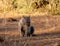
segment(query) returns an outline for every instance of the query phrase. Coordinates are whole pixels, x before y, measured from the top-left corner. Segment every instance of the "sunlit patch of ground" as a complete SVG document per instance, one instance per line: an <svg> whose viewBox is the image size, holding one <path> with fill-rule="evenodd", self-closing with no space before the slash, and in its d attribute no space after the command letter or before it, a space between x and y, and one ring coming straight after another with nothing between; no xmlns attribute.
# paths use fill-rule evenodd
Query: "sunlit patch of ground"
<svg viewBox="0 0 60 46"><path fill-rule="evenodd" d="M23 13L25 14L21 13L18 13L20 12L16 11L12 10L14 11L8 11L1 13L0 14L0 18L11 18L9 17L14 18L15 18L23 16L47 16L48 15L47 12L42 12L40 13L36 12L32 14L27 13L29 14Z"/></svg>

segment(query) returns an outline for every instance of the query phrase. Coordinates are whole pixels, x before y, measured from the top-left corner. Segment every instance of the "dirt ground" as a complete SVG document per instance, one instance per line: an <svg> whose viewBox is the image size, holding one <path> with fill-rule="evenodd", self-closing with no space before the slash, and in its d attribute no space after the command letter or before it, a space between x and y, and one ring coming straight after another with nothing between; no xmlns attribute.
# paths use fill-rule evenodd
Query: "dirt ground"
<svg viewBox="0 0 60 46"><path fill-rule="evenodd" d="M56 15L58 16L37 16L31 17L31 25L33 25L35 30L34 33L34 35L30 37L20 37L20 35L18 29L18 21L16 22L6 22L6 23L5 25L3 20L5 19L0 19L0 46L60 46L60 16Z"/></svg>

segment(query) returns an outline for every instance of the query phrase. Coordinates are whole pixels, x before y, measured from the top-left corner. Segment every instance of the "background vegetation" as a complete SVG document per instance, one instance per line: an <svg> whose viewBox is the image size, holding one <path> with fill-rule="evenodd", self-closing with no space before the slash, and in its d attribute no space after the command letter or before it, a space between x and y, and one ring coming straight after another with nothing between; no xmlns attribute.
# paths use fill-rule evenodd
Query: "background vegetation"
<svg viewBox="0 0 60 46"><path fill-rule="evenodd" d="M60 0L0 0L0 13L8 12L12 13L23 14L36 14L34 13L38 14L42 13L53 14L60 14Z"/></svg>

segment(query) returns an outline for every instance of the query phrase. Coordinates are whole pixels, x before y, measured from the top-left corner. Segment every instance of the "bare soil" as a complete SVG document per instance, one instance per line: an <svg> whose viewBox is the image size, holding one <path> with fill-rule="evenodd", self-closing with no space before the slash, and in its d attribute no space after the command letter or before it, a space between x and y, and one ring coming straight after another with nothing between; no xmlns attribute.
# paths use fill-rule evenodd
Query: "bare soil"
<svg viewBox="0 0 60 46"><path fill-rule="evenodd" d="M18 29L18 21L16 22L7 22L6 20L6 24L2 23L5 22L3 20L5 19L0 19L0 46L60 46L60 16L56 15L58 16L37 16L31 17L31 25L33 25L35 30L34 33L34 35L30 37L20 37L20 35Z"/></svg>

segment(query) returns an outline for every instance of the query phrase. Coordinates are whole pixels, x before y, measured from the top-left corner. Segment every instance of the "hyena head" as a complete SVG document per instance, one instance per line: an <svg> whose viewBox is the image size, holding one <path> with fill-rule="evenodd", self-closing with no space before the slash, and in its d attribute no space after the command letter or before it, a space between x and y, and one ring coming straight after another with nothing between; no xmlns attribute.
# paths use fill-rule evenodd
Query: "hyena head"
<svg viewBox="0 0 60 46"><path fill-rule="evenodd" d="M30 16L23 16L24 20L25 20L25 24L28 26L30 26Z"/></svg>

